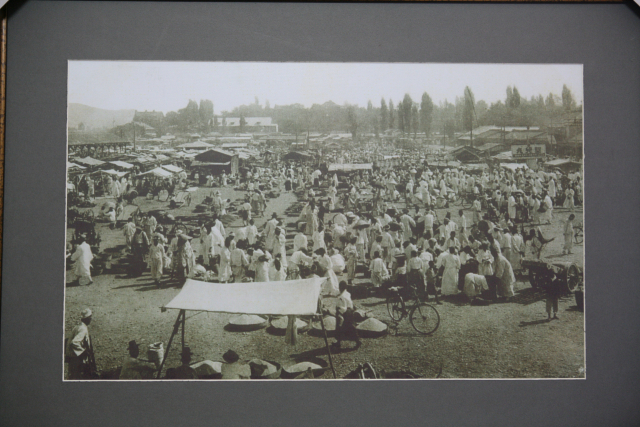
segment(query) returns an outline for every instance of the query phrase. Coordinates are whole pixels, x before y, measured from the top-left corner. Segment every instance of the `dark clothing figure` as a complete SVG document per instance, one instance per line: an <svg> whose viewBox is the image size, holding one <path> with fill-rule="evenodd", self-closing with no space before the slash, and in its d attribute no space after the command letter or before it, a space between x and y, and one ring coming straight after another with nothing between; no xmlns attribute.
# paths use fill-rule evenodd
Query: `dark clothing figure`
<svg viewBox="0 0 640 427"><path fill-rule="evenodd" d="M131 268L131 275L134 277L139 277L143 272L145 268L145 264L144 257L147 253L150 245L149 240L146 233L140 229L138 229L132 238L132 252L133 256L130 268Z"/></svg>

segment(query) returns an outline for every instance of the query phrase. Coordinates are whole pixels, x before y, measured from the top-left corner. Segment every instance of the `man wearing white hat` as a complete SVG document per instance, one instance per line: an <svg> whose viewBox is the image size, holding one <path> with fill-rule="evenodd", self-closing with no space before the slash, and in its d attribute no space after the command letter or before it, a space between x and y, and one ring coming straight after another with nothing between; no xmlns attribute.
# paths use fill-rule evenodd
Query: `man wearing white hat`
<svg viewBox="0 0 640 427"><path fill-rule="evenodd" d="M93 355L91 341L89 333L88 326L91 322L92 316L92 312L88 307L81 312L81 321L74 327L66 344L65 352L68 363L68 379L75 380L91 378L91 362Z"/></svg>

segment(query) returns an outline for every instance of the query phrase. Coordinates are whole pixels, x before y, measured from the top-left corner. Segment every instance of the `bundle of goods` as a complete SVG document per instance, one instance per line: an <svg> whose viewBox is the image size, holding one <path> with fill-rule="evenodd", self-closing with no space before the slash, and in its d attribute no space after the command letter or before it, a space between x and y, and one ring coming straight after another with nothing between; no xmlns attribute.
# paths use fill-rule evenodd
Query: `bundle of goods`
<svg viewBox="0 0 640 427"><path fill-rule="evenodd" d="M289 320L288 316L285 316L271 321L271 332L280 335L285 335ZM296 326L299 333L306 332L309 328L309 324L306 322L296 317Z"/></svg>
<svg viewBox="0 0 640 427"><path fill-rule="evenodd" d="M242 314L231 318L228 325L229 329L235 331L252 331L260 329L267 327L268 323L268 319L264 317L256 315L252 315Z"/></svg>
<svg viewBox="0 0 640 427"><path fill-rule="evenodd" d="M336 318L330 315L323 318L324 324L327 336L334 336L336 328ZM313 323L310 332L317 336L323 336L322 324L318 321Z"/></svg>
<svg viewBox="0 0 640 427"><path fill-rule="evenodd" d="M282 367L279 363L271 361L271 362L258 359L253 359L248 362L251 370L251 379L276 379L280 377L282 371Z"/></svg>
<svg viewBox="0 0 640 427"><path fill-rule="evenodd" d="M190 366L195 370L197 374L200 379L218 379L222 378L222 362L217 362L206 360L192 365Z"/></svg>
<svg viewBox="0 0 640 427"><path fill-rule="evenodd" d="M373 338L382 336L386 334L388 330L388 326L384 323L374 318L369 318L358 325L356 328L358 332L358 335L362 337Z"/></svg>
<svg viewBox="0 0 640 427"><path fill-rule="evenodd" d="M288 367L283 368L282 373L282 378L299 378L297 377L316 378L321 377L327 369L327 364L324 360L320 359L314 359L313 363L309 361L304 361L293 365Z"/></svg>

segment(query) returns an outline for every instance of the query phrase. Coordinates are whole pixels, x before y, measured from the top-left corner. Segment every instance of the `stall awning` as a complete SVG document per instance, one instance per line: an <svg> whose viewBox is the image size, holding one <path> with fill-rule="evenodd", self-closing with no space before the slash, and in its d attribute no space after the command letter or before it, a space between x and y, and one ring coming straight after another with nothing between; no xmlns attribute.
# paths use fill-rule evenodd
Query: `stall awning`
<svg viewBox="0 0 640 427"><path fill-rule="evenodd" d="M71 169L75 168L82 169L86 169L86 167L81 166L77 164L70 162L67 161L67 169Z"/></svg>
<svg viewBox="0 0 640 427"><path fill-rule="evenodd" d="M166 170L173 173L178 173L182 171L183 171L183 169L177 166L173 165L162 165L161 167Z"/></svg>
<svg viewBox="0 0 640 427"><path fill-rule="evenodd" d="M172 173L159 167L156 168L151 170L144 173L137 175L139 176L148 174L152 174L159 177L166 178L172 177L173 175Z"/></svg>
<svg viewBox="0 0 640 427"><path fill-rule="evenodd" d="M346 172L360 170L371 170L374 164L371 163L364 163L360 164L330 164L328 168L329 171L342 171Z"/></svg>
<svg viewBox="0 0 640 427"><path fill-rule="evenodd" d="M135 166L131 164L123 161L111 161L107 163L109 163L123 168L129 169L134 167Z"/></svg>
<svg viewBox="0 0 640 427"><path fill-rule="evenodd" d="M164 308L171 309L232 313L266 315L312 315L317 313L318 300L320 293L321 285L327 278L314 278L288 281L226 284L202 282L188 279L179 294L172 299Z"/></svg>
<svg viewBox="0 0 640 427"><path fill-rule="evenodd" d="M544 163L545 166L559 166L567 164L580 164L577 162L575 162L569 159L553 159L555 160L551 160Z"/></svg>
<svg viewBox="0 0 640 427"><path fill-rule="evenodd" d="M524 168L525 169L529 169L526 163L503 163L499 166L510 169L514 171L518 169Z"/></svg>
<svg viewBox="0 0 640 427"><path fill-rule="evenodd" d="M76 162L79 163L90 166L98 166L104 164L105 162L89 157L84 157L86 158L80 158L76 159Z"/></svg>

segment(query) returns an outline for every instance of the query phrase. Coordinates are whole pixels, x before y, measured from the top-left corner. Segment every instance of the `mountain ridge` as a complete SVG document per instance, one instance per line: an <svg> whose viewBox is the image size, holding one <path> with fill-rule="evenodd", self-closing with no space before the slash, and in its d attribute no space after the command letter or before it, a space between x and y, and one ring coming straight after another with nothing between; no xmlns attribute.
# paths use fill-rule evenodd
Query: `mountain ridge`
<svg viewBox="0 0 640 427"><path fill-rule="evenodd" d="M97 129L110 128L132 122L135 115L136 109L109 110L78 103L68 103L68 127L72 128L76 128L82 123L86 129Z"/></svg>

